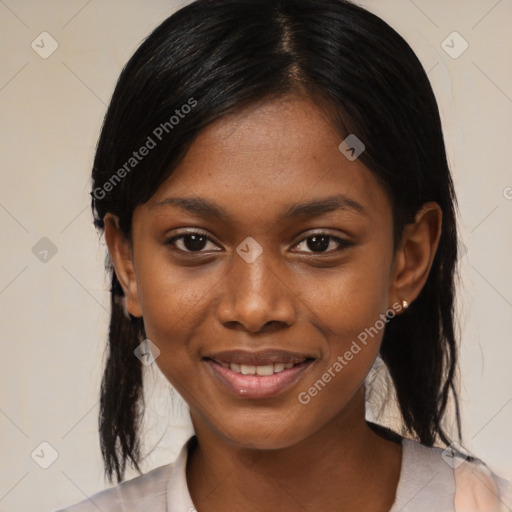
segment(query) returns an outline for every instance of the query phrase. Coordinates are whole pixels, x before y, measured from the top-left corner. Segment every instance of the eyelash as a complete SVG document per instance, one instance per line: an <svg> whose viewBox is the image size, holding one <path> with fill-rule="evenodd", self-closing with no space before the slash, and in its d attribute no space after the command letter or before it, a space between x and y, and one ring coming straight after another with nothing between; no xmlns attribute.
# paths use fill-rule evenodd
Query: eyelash
<svg viewBox="0 0 512 512"><path fill-rule="evenodd" d="M311 251L305 253L310 254L317 255L338 253L339 252L354 245L354 243L340 238L325 232L316 232L318 233L313 233L300 240L295 246L299 245L307 240L316 236L321 236L326 237L339 244L338 248L334 250L317 252ZM192 251L180 249L175 246L175 241L183 238L189 235L198 235L204 238L208 241L214 243L206 234L199 231L191 231L172 237L164 243L171 246L174 251L189 255L197 255L205 253L205 250L197 251ZM217 253L221 251L213 251Z"/></svg>

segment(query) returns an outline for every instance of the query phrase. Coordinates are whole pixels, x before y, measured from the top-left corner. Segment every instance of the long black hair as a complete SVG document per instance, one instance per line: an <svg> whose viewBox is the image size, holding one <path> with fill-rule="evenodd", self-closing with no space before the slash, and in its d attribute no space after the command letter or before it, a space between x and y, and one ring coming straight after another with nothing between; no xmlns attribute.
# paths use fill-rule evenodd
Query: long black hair
<svg viewBox="0 0 512 512"><path fill-rule="evenodd" d="M184 156L188 148L203 128L230 112L234 112L259 101L297 92L305 93L329 114L342 139L352 132L367 146L359 158L387 189L393 210L394 247L395 251L404 227L426 201L436 201L442 209L442 234L429 276L420 294L405 313L394 318L385 328L380 354L391 376L406 433L429 447L439 440L447 445L452 442L442 426L450 396L454 399L458 436L461 440L460 415L455 385L457 346L454 325L454 299L457 253L456 199L447 161L439 113L434 93L421 63L405 40L380 18L346 0L196 0L169 17L147 37L123 69L109 105L98 142L92 175L92 208L96 227L102 232L107 211L119 216L122 231L130 241L134 207L147 202ZM111 314L106 365L101 385L99 432L106 475L111 483L115 472L119 483L123 478L127 461L140 472L140 450L139 430L144 410L142 387L143 365L133 352L145 337L143 320L127 314L123 308L123 292L107 253L106 267L111 276Z"/></svg>

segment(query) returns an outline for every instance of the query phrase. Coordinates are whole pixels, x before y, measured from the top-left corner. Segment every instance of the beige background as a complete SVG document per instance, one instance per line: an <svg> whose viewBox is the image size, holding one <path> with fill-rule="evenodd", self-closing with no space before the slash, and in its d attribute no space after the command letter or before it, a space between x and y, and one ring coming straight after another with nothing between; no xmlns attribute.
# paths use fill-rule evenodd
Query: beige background
<svg viewBox="0 0 512 512"><path fill-rule="evenodd" d="M107 486L103 480L97 432L98 391L108 319L108 297L103 268L104 248L93 228L89 207L89 172L102 118L121 68L146 35L180 5L169 0L109 0L27 1L0 0L0 112L1 168L0 204L1 254L0 277L0 329L2 336L0 415L0 511L51 510L76 502ZM460 320L462 332L462 402L466 445L502 475L512 479L512 379L510 375L512 315L512 235L512 159L510 149L512 129L512 39L510 35L512 4L509 0L391 0L359 2L385 19L409 41L428 71L441 107L449 155L460 204L460 226L466 253L461 261ZM155 366L148 376L147 451L154 449L142 468L146 470L171 462L190 430L185 406L174 400ZM449 56L440 44L455 30L470 44L457 60ZM58 49L45 60L30 45L44 30L58 42ZM36 463L48 462L53 449L41 443L47 441L59 456L46 470ZM58 252L41 261L49 241L38 242L46 236Z"/></svg>

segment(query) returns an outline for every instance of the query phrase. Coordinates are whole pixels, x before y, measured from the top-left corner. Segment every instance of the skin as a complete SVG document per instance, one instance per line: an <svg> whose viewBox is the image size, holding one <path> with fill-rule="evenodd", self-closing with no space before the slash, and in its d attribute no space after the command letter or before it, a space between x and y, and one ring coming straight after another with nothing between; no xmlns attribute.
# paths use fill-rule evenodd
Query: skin
<svg viewBox="0 0 512 512"><path fill-rule="evenodd" d="M197 511L338 511L343 510L388 511L394 501L401 468L401 446L377 436L365 423L363 382L378 355L383 329L306 405L299 402L298 394L309 389L350 347L357 336L403 299L413 302L426 282L440 237L442 212L436 203L426 203L417 214L415 222L406 226L399 249L393 254L391 201L373 174L357 159L351 162L337 149L342 138L311 98L295 95L265 102L219 120L200 133L180 165L147 203L136 208L133 217L132 244L120 232L115 215L105 216L107 244L126 297L126 307L133 316L143 317L147 336L161 350L156 365L188 403L199 446L188 456L187 483ZM236 348L250 350L275 348L311 354L315 359L292 387L273 397L251 400L228 393L202 358L208 353ZM365 213L342 208L316 217L282 218L283 211L295 202L307 202L341 194L362 205ZM166 198L193 196L208 199L227 211L227 219L199 216L168 204L155 206ZM188 252L183 238L174 242L175 251L167 241L192 227L210 237L196 252ZM264 250L251 264L245 261L235 250L250 235ZM327 250L308 246L308 238L320 232L354 243L344 248L331 239Z"/></svg>

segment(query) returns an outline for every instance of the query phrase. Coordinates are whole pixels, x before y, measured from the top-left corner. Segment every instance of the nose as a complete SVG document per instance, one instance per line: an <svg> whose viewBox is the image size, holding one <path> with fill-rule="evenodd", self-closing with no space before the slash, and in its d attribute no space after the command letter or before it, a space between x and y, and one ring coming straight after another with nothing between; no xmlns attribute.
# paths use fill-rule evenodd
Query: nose
<svg viewBox="0 0 512 512"><path fill-rule="evenodd" d="M217 318L225 327L240 330L244 330L254 333L262 331L268 332L291 326L294 322L296 317L296 309L293 301L298 298L290 284L286 282L284 273L278 269L279 265L273 264L263 251L255 260L249 263L236 253L233 254L232 266L222 283L224 287L217 308Z"/></svg>

